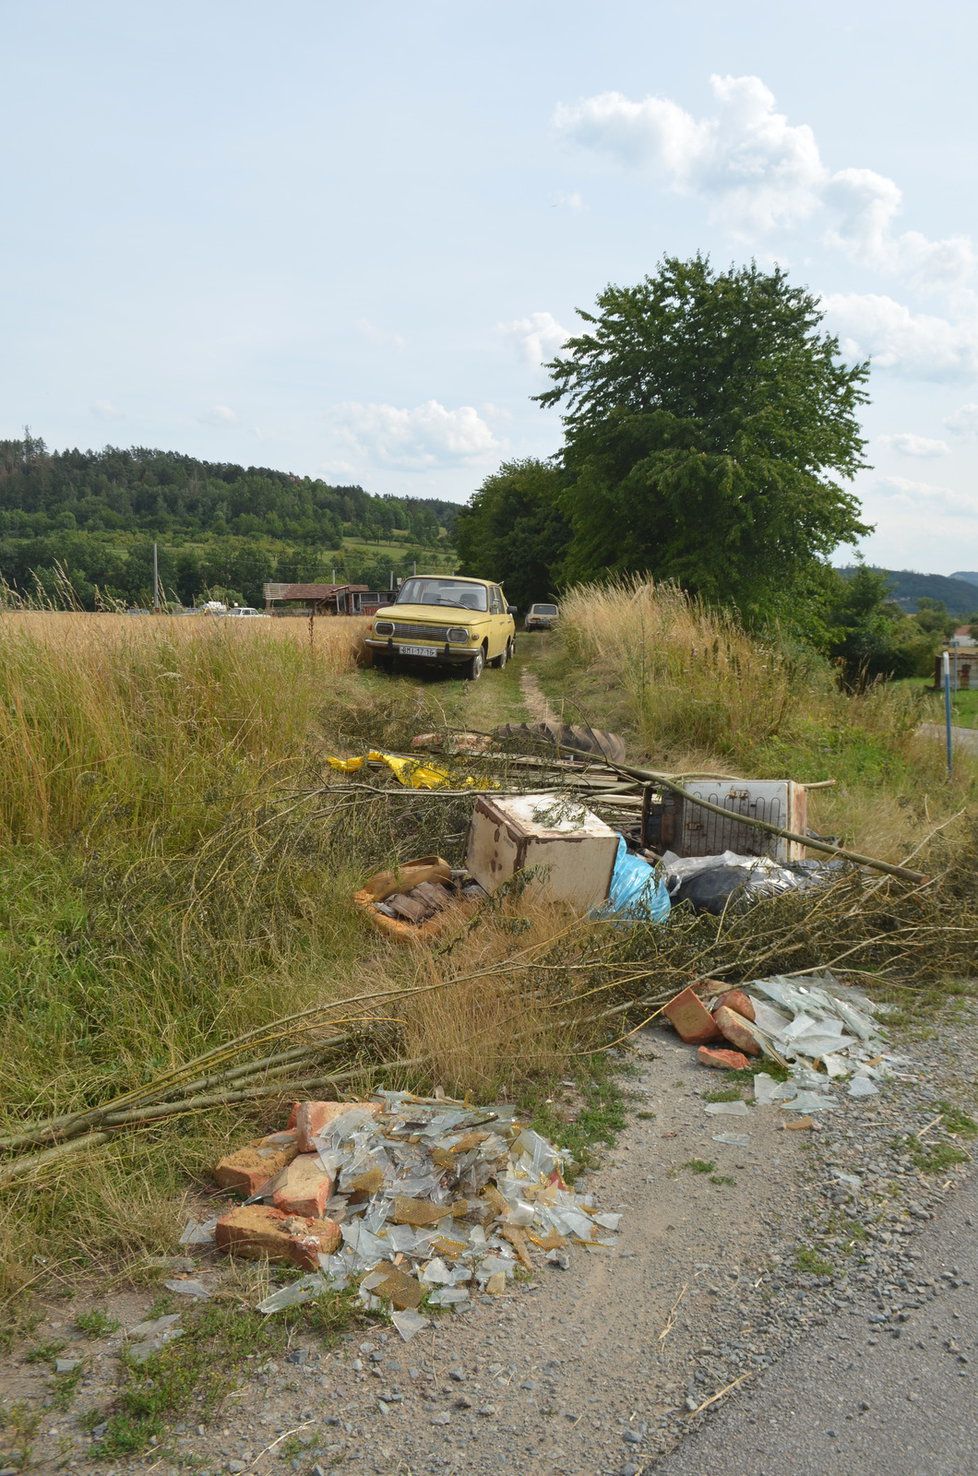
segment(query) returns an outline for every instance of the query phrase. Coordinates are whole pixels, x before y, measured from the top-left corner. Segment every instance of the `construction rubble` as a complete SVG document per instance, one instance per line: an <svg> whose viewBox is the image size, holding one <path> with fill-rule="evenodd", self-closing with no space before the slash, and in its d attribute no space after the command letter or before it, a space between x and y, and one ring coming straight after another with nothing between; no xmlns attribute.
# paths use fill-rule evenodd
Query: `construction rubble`
<svg viewBox="0 0 978 1476"><path fill-rule="evenodd" d="M269 1314L311 1299L325 1291L352 1288L367 1309L389 1309L392 1321L405 1341L426 1325L425 1308L467 1309L479 1295L500 1296L519 1269L533 1271L532 1251L542 1252L549 1264L567 1269L567 1246L608 1247L614 1244L621 1215L598 1212L590 1195L575 1195L562 1178L569 1156L516 1119L511 1107L480 1108L398 1092L381 1092L373 1102L296 1102L286 1127L223 1158L213 1171L220 1187L241 1194L243 1202L206 1224L188 1223L181 1244L197 1246L212 1243L228 1253L286 1263L308 1273L269 1295L258 1309Z"/></svg>
<svg viewBox="0 0 978 1476"><path fill-rule="evenodd" d="M776 976L733 989L710 979L684 989L663 1007L663 1013L683 1040L697 1048L698 1059L704 1066L729 1070L748 1070L759 1057L766 1057L777 1066L777 1073L754 1071L754 1101L759 1105L775 1105L788 1112L810 1114L834 1108L833 1085L845 1083L849 1096L863 1098L877 1094L881 1082L903 1064L902 1058L886 1051L882 1030L875 1016L880 1008L859 991L840 985L831 973L814 976ZM744 1102L707 1104L715 1114L746 1115Z"/></svg>

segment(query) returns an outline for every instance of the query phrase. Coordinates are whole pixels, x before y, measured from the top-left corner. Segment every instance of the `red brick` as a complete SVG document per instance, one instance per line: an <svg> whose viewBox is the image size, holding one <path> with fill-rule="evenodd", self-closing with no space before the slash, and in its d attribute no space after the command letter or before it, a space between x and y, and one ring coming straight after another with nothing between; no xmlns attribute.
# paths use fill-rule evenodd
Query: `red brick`
<svg viewBox="0 0 978 1476"><path fill-rule="evenodd" d="M753 1004L748 995L740 989L732 989L723 994L717 1002L717 1007L723 1006L729 1008L751 1022L755 1021L755 1012Z"/></svg>
<svg viewBox="0 0 978 1476"><path fill-rule="evenodd" d="M728 1049L699 1046L697 1056L700 1063L706 1066L730 1070L744 1070L748 1068L749 1062L747 1056L738 1051Z"/></svg>
<svg viewBox="0 0 978 1476"><path fill-rule="evenodd" d="M308 1270L318 1269L318 1254L332 1254L342 1239L340 1227L333 1220L289 1215L273 1207L262 1205L238 1206L218 1219L215 1229L215 1242L219 1248L247 1258L288 1262Z"/></svg>
<svg viewBox="0 0 978 1476"><path fill-rule="evenodd" d="M286 1213L310 1217L321 1217L333 1190L333 1179L322 1163L318 1153L299 1153L278 1178L272 1197L274 1206Z"/></svg>
<svg viewBox="0 0 978 1476"><path fill-rule="evenodd" d="M744 1017L728 1007L720 1005L713 1013L713 1017L723 1036L732 1046L750 1056L757 1056L761 1054L760 1046Z"/></svg>
<svg viewBox="0 0 978 1476"><path fill-rule="evenodd" d="M258 1193L266 1183L277 1176L292 1160L298 1152L295 1133L275 1133L251 1143L220 1160L213 1171L215 1180L221 1187L236 1191L249 1198Z"/></svg>
<svg viewBox="0 0 978 1476"><path fill-rule="evenodd" d="M721 1039L721 1033L709 1011L692 988L686 988L674 997L664 1008L663 1012L686 1043L698 1045L712 1042Z"/></svg>
<svg viewBox="0 0 978 1476"><path fill-rule="evenodd" d="M299 1151L305 1153L316 1151L316 1138L335 1120L355 1108L360 1108L376 1117L382 1110L380 1104L365 1102L339 1102L305 1101L294 1105L290 1123L297 1130Z"/></svg>

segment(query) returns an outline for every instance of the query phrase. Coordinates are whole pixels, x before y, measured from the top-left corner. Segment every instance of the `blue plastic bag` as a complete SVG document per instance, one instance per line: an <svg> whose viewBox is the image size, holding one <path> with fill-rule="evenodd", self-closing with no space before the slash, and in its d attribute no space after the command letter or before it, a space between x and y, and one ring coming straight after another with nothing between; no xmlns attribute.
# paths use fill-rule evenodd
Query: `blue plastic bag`
<svg viewBox="0 0 978 1476"><path fill-rule="evenodd" d="M629 851L624 838L620 836L611 881L608 901L599 913L603 916L618 916L624 919L664 923L670 915L671 901L664 880L658 878L651 864L643 858Z"/></svg>

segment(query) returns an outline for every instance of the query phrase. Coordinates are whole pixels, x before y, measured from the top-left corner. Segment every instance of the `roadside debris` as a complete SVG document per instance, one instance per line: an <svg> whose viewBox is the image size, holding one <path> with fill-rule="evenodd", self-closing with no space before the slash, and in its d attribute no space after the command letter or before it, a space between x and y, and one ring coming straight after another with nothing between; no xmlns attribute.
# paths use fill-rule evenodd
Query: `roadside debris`
<svg viewBox="0 0 978 1476"><path fill-rule="evenodd" d="M787 1111L809 1114L833 1109L836 1104L831 1094L832 1081L845 1078L849 1096L863 1099L878 1094L880 1084L901 1059L886 1052L882 1030L874 1016L877 1007L862 993L843 986L829 973L816 976L778 976L752 982L737 990L708 979L682 990L662 1010L684 1042L698 1046L697 1059L706 1067L735 1070L749 1069L750 1059L765 1055L791 1074L787 1081L758 1070L752 1079L756 1105L773 1105ZM706 1104L707 1113L747 1112L746 1103ZM795 1128L814 1126L808 1117L791 1124ZM718 1049L712 1044L720 1038L727 1044Z"/></svg>
<svg viewBox="0 0 978 1476"><path fill-rule="evenodd" d="M591 1196L572 1193L562 1177L569 1155L514 1118L509 1107L480 1108L386 1091L373 1102L295 1104L287 1131L270 1136L290 1139L287 1158L248 1200L217 1217L213 1243L230 1253L285 1262L311 1273L268 1295L258 1309L269 1314L328 1291L354 1286L366 1307L394 1309L393 1323L406 1340L427 1323L418 1310L428 1306L466 1309L479 1292L500 1296L519 1268L534 1272L533 1249L544 1252L548 1263L566 1270L565 1248L575 1244L595 1248L613 1246L621 1215L598 1212ZM199 1244L203 1228L191 1221L182 1243ZM226 1184L233 1153L216 1165L215 1179ZM297 1207L319 1209L319 1214L302 1214Z"/></svg>
<svg viewBox="0 0 978 1476"><path fill-rule="evenodd" d="M759 900L793 892L808 891L836 880L847 864L841 861L798 860L782 863L763 856L740 854L728 850L720 854L705 856L679 856L672 852L666 852L661 861L673 906L687 901L696 911L718 915L731 909L742 910Z"/></svg>
<svg viewBox="0 0 978 1476"><path fill-rule="evenodd" d="M354 895L354 901L377 927L395 937L430 937L451 922L458 920L457 904L478 902L485 899L487 892L466 870L453 868L440 856L429 856L405 863L394 872L387 870L372 875Z"/></svg>

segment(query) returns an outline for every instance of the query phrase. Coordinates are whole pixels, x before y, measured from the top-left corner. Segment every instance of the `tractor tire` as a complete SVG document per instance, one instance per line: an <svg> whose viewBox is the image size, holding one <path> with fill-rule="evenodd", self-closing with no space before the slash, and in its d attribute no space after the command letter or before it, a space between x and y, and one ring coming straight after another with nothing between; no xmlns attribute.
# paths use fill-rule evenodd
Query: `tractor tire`
<svg viewBox="0 0 978 1476"><path fill-rule="evenodd" d="M545 746L559 750L568 749L580 751L565 755L575 761L586 762L588 756L616 763L624 763L626 755L624 742L619 735L601 730L594 730L584 725L569 725L555 722L506 724L493 730L493 737L499 741L526 751L538 752Z"/></svg>

